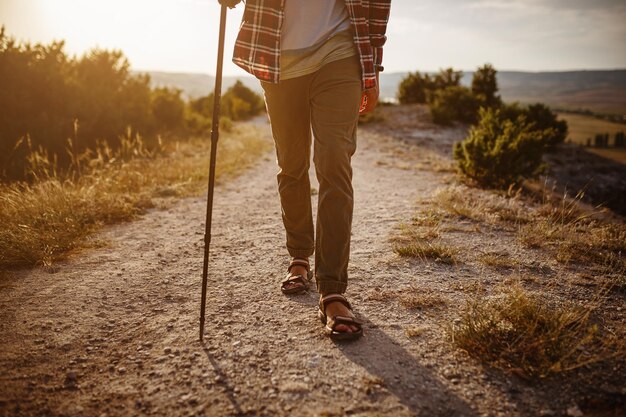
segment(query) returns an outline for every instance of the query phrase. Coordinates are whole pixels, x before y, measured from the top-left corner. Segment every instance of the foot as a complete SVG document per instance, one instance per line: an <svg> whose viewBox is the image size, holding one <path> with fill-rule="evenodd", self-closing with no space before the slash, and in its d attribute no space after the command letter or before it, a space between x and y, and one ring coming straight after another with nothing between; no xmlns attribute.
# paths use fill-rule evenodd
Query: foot
<svg viewBox="0 0 626 417"><path fill-rule="evenodd" d="M295 276L302 275L306 279L308 279L308 270L306 266L296 264L289 267L288 272L290 276ZM283 291L289 291L303 286L302 282L286 282L282 284ZM308 259L304 258L293 258L293 261L299 260L304 261L308 263Z"/></svg>
<svg viewBox="0 0 626 417"><path fill-rule="evenodd" d="M329 317L335 316L335 315L351 317L355 317L349 309L342 303L338 301L332 301L326 305L325 314ZM353 325L338 324L335 329L340 332L356 332L360 329L357 326ZM320 299L330 294L330 292L322 292Z"/></svg>

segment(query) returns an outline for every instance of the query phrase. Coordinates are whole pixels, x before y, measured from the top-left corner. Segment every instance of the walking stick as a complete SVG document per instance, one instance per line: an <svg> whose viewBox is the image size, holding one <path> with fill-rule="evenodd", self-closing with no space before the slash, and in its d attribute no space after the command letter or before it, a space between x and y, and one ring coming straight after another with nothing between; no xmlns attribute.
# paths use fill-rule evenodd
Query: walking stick
<svg viewBox="0 0 626 417"><path fill-rule="evenodd" d="M211 146L209 176L204 241L204 257L202 283L201 308L200 313L200 340L202 342L204 331L208 268L209 252L211 237L211 229L215 173L217 144L219 136L219 125L222 73L225 31L227 10L227 6L223 3L221 7L219 37L218 55L214 93L214 104L211 137Z"/></svg>

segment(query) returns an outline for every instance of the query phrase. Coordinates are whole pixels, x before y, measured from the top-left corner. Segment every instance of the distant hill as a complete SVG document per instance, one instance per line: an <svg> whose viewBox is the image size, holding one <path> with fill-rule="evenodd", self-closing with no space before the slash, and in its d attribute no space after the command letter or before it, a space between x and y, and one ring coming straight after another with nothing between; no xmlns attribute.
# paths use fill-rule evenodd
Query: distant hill
<svg viewBox="0 0 626 417"><path fill-rule="evenodd" d="M599 113L626 114L626 69L618 70L589 70L558 72L532 72L504 71L498 72L498 81L502 97L506 102L519 101L523 103L542 102L554 107L573 110L586 109ZM181 89L185 96L194 98L206 95L213 90L215 80L213 76L202 74L155 72L148 72L154 86L167 86ZM406 73L381 73L381 98L394 99L400 81L406 76ZM260 93L262 92L259 82L254 77L225 77L223 81L223 91L234 84L238 78L247 86ZM462 81L463 85L470 85L473 72L464 72Z"/></svg>
<svg viewBox="0 0 626 417"><path fill-rule="evenodd" d="M507 102L518 101L522 103L529 103L542 102L556 108L576 110L583 109L591 110L597 113L626 114L626 70L599 70L556 72L532 72L504 71L498 72L498 84L502 98ZM381 96L389 98L395 97L398 86L407 73L392 73L381 76ZM470 86L474 72L463 72L462 85Z"/></svg>
<svg viewBox="0 0 626 417"><path fill-rule="evenodd" d="M170 87L180 89L187 98L196 98L208 95L213 91L215 82L215 77L207 74L193 73L175 73L151 71L147 72L150 76L153 87ZM251 77L223 77L222 90L225 91L239 79L248 87L259 93L263 92L262 91L257 78Z"/></svg>

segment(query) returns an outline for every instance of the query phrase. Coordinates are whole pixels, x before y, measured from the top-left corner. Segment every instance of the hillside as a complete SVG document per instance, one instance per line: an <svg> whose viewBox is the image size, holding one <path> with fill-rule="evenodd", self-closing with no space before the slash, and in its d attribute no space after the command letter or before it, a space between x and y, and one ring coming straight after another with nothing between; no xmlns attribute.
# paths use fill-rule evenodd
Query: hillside
<svg viewBox="0 0 626 417"><path fill-rule="evenodd" d="M626 70L604 70L553 72L536 72L502 71L498 73L498 78L501 94L505 101L536 102L543 102L557 108L570 109L587 109L600 113L626 114ZM149 72L155 86L169 86L179 88L189 97L197 97L208 94L214 87L214 77L209 75L159 72ZM381 97L388 99L394 99L399 84L406 72L381 73ZM259 84L253 77L224 77L224 90L232 85L237 79L241 79L244 84L258 92L262 92ZM462 84L470 85L473 72L464 72Z"/></svg>

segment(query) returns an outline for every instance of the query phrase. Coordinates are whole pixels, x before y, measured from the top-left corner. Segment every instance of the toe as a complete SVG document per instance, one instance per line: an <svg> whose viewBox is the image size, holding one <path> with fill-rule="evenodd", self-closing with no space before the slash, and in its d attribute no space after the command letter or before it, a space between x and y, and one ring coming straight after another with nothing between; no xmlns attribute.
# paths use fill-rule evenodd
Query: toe
<svg viewBox="0 0 626 417"><path fill-rule="evenodd" d="M349 333L353 332L352 328L351 327L353 326L349 326L342 324L338 324L335 328L336 331L340 332L344 332Z"/></svg>

